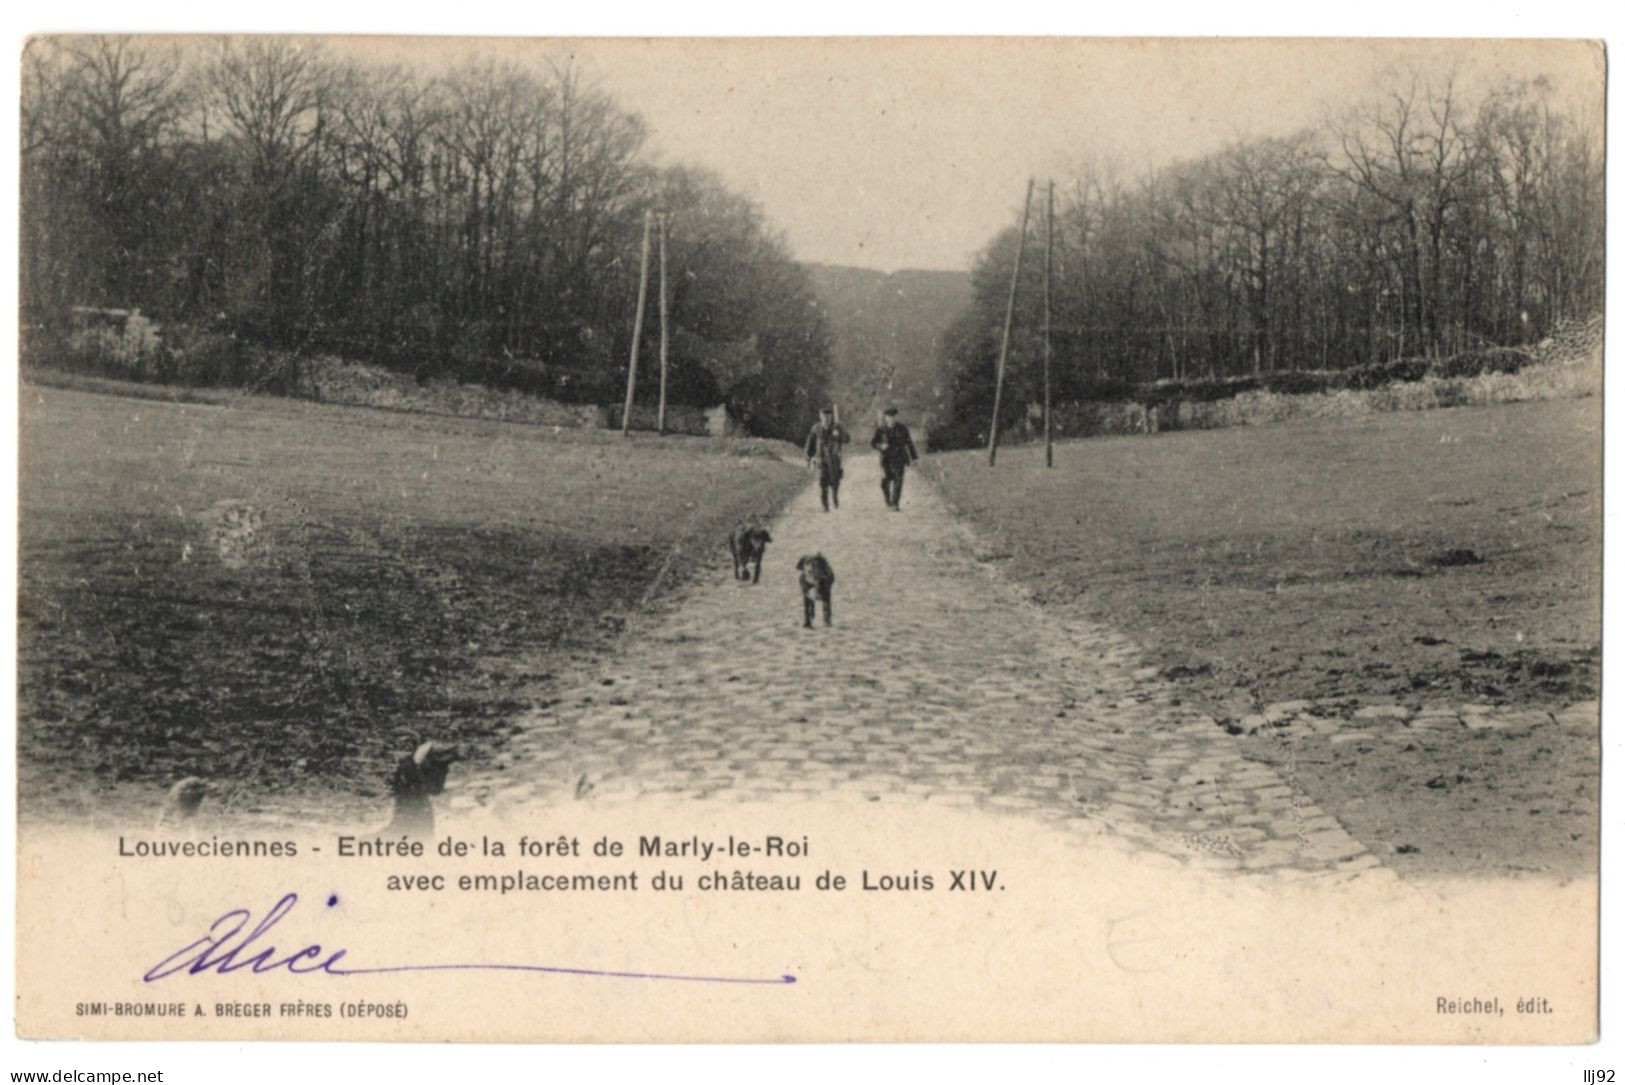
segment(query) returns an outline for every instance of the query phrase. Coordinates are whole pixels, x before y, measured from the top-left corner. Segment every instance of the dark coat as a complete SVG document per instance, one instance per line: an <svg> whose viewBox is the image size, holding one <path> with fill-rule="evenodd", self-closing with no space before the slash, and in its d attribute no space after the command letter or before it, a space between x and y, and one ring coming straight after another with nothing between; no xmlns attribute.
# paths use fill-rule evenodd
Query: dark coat
<svg viewBox="0 0 1625 1085"><path fill-rule="evenodd" d="M827 428L820 423L815 425L809 434L805 448L806 455L809 460L817 460L821 468L827 472L837 475L841 474L841 447L850 440L846 432L839 424L832 424Z"/></svg>
<svg viewBox="0 0 1625 1085"><path fill-rule="evenodd" d="M905 467L917 461L919 457L907 427L899 422L895 422L889 429L884 426L877 427L870 445L880 451L882 466L889 468Z"/></svg>

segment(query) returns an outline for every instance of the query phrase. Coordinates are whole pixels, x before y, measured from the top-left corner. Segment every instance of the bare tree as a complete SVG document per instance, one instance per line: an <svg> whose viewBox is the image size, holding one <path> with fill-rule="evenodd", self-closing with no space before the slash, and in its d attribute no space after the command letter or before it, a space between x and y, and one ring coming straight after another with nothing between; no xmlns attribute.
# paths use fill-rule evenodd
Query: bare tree
<svg viewBox="0 0 1625 1085"><path fill-rule="evenodd" d="M1056 292L1056 370L1063 394L1085 399L1116 384L1160 378L1249 380L1271 386L1302 387L1286 370L1338 369L1538 339L1563 320L1599 311L1602 303L1602 154L1594 128L1554 109L1543 81L1508 83L1472 103L1449 76L1431 81L1413 72L1396 79L1392 90L1315 130L1236 143L1215 154L1173 164L1126 185L1099 168L1079 169L1061 209L1060 264L1064 270ZM972 274L977 300L943 348L967 445L981 422L975 403L992 360L984 329L1000 310L1012 252L1006 229L989 242Z"/></svg>

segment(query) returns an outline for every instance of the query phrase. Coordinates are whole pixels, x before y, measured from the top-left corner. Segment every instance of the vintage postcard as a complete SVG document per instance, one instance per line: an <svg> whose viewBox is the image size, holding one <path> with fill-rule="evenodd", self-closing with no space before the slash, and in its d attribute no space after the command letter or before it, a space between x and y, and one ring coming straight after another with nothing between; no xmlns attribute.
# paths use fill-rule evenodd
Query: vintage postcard
<svg viewBox="0 0 1625 1085"><path fill-rule="evenodd" d="M1561 1045L1594 1041L1598 1017L1605 49L1581 40L563 39L76 36L32 38L21 58L16 677L16 1030L23 1039L558 1042L1001 1041Z"/></svg>

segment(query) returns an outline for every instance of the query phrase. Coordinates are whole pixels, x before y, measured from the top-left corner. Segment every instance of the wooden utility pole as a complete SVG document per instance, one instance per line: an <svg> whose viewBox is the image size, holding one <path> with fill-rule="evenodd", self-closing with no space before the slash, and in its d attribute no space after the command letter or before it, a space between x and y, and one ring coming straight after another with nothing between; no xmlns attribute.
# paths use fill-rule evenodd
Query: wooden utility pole
<svg viewBox="0 0 1625 1085"><path fill-rule="evenodd" d="M657 429L660 436L666 433L668 359L669 334L668 329L667 245L669 215L663 212L659 221L659 266L660 378Z"/></svg>
<svg viewBox="0 0 1625 1085"><path fill-rule="evenodd" d="M1030 177L1025 196L1022 219L1008 297L1007 308L996 376L995 394L989 442L989 466L995 465L999 430L999 416L1002 400L1002 392L1010 342L1017 288L1019 278L1034 181Z"/></svg>
<svg viewBox="0 0 1625 1085"><path fill-rule="evenodd" d="M1051 404L1051 364L1052 354L1051 331L1051 313L1054 235L1054 183L1052 179L1048 185L1045 262L1043 296L1043 401L1046 467L1054 467Z"/></svg>
<svg viewBox="0 0 1625 1085"><path fill-rule="evenodd" d="M631 349L626 397L623 412L622 436L629 435L632 417L641 334L646 304L652 213L646 212L644 222L641 251L639 287Z"/></svg>

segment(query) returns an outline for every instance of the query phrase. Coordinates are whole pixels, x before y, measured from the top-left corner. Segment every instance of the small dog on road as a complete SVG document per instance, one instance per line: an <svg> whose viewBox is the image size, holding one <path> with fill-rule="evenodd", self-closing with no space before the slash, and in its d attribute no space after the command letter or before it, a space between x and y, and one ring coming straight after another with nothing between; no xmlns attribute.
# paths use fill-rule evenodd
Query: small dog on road
<svg viewBox="0 0 1625 1085"><path fill-rule="evenodd" d="M816 601L822 602L825 625L831 625L832 597L832 587L836 577L831 566L821 553L802 557L797 563L804 606L804 628L812 628Z"/></svg>
<svg viewBox="0 0 1625 1085"><path fill-rule="evenodd" d="M766 545L773 540L768 531L760 527L742 527L729 535L728 544L733 557L735 579L759 583L762 562Z"/></svg>

